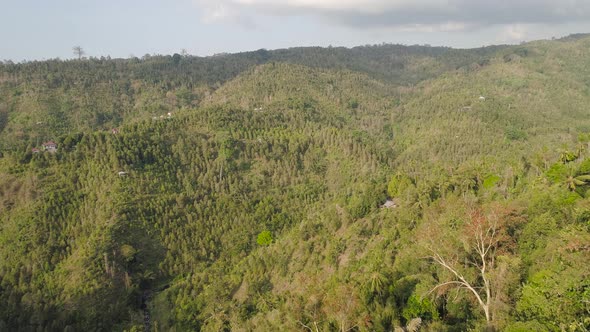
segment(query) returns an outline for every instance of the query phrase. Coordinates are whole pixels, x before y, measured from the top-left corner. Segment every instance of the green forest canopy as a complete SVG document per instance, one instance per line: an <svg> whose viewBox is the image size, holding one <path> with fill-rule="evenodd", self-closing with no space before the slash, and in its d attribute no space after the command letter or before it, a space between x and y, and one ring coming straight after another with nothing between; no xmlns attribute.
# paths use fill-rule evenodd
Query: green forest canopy
<svg viewBox="0 0 590 332"><path fill-rule="evenodd" d="M44 331L241 330L384 331L388 330L459 331L489 328L506 331L587 331L590 327L590 186L590 118L590 38L584 35L559 40L467 50L418 46L383 45L352 48L299 48L208 57L145 56L141 59L54 60L0 65L0 330ZM57 152L43 152L42 142L55 141Z"/></svg>

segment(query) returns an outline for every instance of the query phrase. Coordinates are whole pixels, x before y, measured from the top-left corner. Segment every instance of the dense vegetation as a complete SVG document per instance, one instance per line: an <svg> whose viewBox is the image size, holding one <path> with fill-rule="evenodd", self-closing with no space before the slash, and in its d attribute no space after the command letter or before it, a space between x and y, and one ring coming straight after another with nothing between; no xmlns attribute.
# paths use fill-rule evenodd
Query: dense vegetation
<svg viewBox="0 0 590 332"><path fill-rule="evenodd" d="M212 58L148 56L138 59L50 61L0 65L0 330L47 331L235 330L240 331L463 331L467 330L538 331L588 331L590 327L590 165L590 38L584 35L558 40L472 50L390 45L343 48L302 48L216 56ZM32 152L48 139L57 142L58 152Z"/></svg>

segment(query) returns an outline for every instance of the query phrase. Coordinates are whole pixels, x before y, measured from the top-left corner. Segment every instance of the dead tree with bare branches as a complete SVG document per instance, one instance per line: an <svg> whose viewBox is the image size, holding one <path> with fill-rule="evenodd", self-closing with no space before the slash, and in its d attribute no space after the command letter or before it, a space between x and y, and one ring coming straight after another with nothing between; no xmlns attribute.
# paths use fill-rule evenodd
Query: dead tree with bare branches
<svg viewBox="0 0 590 332"><path fill-rule="evenodd" d="M448 255L442 254L440 248L429 247L430 259L449 273L451 280L438 283L429 293L438 291L443 293L453 289L460 290L464 289L475 298L485 316L487 325L491 326L493 319L493 295L495 291L491 282L492 272L495 267L495 260L501 237L499 233L500 229L499 219L495 214L485 215L479 210L473 210L469 216L469 220L465 226L463 234L460 239L466 251L462 254Z"/></svg>

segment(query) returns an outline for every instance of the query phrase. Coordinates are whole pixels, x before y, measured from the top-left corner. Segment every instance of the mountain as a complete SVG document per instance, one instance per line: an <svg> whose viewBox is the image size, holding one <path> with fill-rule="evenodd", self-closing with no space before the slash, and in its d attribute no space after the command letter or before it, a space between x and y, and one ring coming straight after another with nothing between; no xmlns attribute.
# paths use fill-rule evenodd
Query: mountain
<svg viewBox="0 0 590 332"><path fill-rule="evenodd" d="M590 202L587 192L590 179L590 120L586 117L590 98L590 37L581 35L557 40L466 50L420 46L381 45L352 48L298 48L207 57L147 56L141 59L98 59L0 64L0 330L44 331L239 330L384 331L388 330L437 331L489 330L518 331L584 331L590 328L590 254ZM43 151L45 141L55 141L57 152Z"/></svg>
<svg viewBox="0 0 590 332"><path fill-rule="evenodd" d="M0 138L3 148L9 148L24 140L37 140L47 136L57 136L81 130L109 129L130 121L161 115L181 107L193 108L224 83L257 66L268 63L292 63L316 68L357 70L398 85L408 85L475 62L485 62L498 47L462 51L438 47L389 45L351 48L296 48L273 51L260 50L253 52L206 57L180 56L145 56L141 58L125 59L92 58L84 61L71 60L67 61L54 60L16 64L8 62L0 63Z"/></svg>

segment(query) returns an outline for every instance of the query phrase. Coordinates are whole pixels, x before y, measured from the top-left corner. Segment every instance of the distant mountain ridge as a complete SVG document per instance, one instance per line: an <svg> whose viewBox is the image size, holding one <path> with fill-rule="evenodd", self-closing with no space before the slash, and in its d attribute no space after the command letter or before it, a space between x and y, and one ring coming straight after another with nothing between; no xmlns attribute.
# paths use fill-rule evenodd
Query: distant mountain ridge
<svg viewBox="0 0 590 332"><path fill-rule="evenodd" d="M485 63L489 57L504 46L498 46L469 50L455 50L443 47L409 46L384 44L379 46L363 46L352 48L321 48L317 47L295 48L272 51L261 50L213 57L175 56L145 56L141 59L136 58L128 59L93 58L86 60L58 60L34 61L20 64L0 63L0 115L0 135L5 143L12 144L9 138L38 139L29 134L38 122L46 122L44 130L51 136L61 135L77 128L85 130L114 127L139 116L156 115L185 106L194 106L225 82L234 78L250 68L266 63L285 62L326 69L345 69L363 72L377 79L400 85L412 84L473 63ZM12 113L9 127L6 113ZM10 131L10 135L3 134L5 130ZM142 107L147 102L150 107Z"/></svg>

